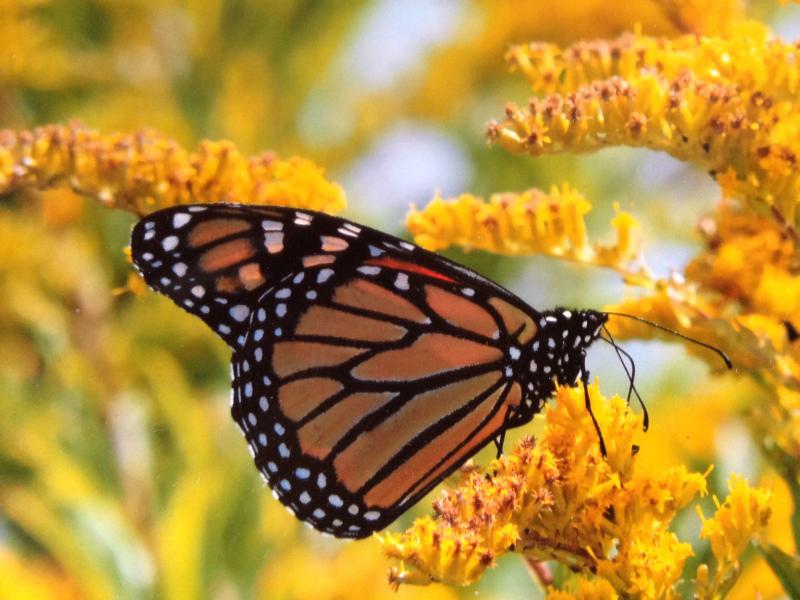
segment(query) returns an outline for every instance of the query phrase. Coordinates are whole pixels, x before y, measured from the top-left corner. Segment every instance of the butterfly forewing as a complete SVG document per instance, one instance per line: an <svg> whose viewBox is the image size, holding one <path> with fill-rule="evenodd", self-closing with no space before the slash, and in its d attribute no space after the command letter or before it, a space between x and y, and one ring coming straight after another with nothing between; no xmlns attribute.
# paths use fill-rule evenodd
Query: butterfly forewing
<svg viewBox="0 0 800 600"><path fill-rule="evenodd" d="M262 207L241 207L233 205L196 205L176 207L160 211L142 220L134 227L131 243L134 264L151 287L173 299L179 306L201 318L232 347L241 345L259 296L274 285L292 269L301 270L303 260L314 262L313 238L306 230L311 222L311 215L299 211ZM292 252L283 252L287 246L292 246Z"/></svg>
<svg viewBox="0 0 800 600"><path fill-rule="evenodd" d="M552 385L550 376L531 381L530 372L538 356L531 349L545 320L513 295L471 271L386 234L322 214L282 208L258 208L229 205L206 205L165 210L145 219L135 227L132 244L134 261L149 284L203 319L234 348L232 416L243 431L256 464L279 499L300 518L317 528L341 537L362 537L387 525L510 424L529 420ZM192 290L204 289L201 298Z"/></svg>

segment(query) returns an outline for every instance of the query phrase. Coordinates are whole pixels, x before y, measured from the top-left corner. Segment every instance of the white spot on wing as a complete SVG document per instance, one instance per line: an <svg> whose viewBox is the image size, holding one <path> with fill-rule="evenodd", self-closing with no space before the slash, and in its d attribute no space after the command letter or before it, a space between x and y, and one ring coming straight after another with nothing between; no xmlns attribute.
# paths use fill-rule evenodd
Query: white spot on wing
<svg viewBox="0 0 800 600"><path fill-rule="evenodd" d="M265 243L267 250L270 254L274 254L278 253L282 251L284 246L283 244L284 232L266 232L265 235Z"/></svg>
<svg viewBox="0 0 800 600"><path fill-rule="evenodd" d="M239 322L243 322L250 315L250 309L246 305L240 304L234 306L230 308L229 313L233 319Z"/></svg>
<svg viewBox="0 0 800 600"><path fill-rule="evenodd" d="M173 235L167 237L162 240L162 248L166 251L170 251L174 249L178 246L178 241L179 243L178 237Z"/></svg>
<svg viewBox="0 0 800 600"><path fill-rule="evenodd" d="M341 227L336 230L343 235L349 236L350 237L357 238L358 234L357 233L343 227Z"/></svg>
<svg viewBox="0 0 800 600"><path fill-rule="evenodd" d="M283 223L278 221L268 220L264 220L262 223L262 228L266 231L272 232L277 231L282 231L283 227Z"/></svg>
<svg viewBox="0 0 800 600"><path fill-rule="evenodd" d="M178 212L173 217L173 228L178 229L182 227L188 223L191 220L192 216L186 213Z"/></svg>
<svg viewBox="0 0 800 600"><path fill-rule="evenodd" d="M395 281L395 287L401 290L409 290L409 281L407 273L400 273L399 272Z"/></svg>

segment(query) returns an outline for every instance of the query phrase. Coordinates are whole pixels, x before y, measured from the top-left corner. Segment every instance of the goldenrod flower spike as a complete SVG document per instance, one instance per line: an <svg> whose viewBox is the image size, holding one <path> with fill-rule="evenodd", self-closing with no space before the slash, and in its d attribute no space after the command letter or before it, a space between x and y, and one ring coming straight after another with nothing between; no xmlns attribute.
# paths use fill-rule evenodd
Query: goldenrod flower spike
<svg viewBox="0 0 800 600"><path fill-rule="evenodd" d="M800 284L796 275L797 267L795 241L774 219L755 215L732 202L718 208L715 219L707 218L700 222L707 248L686 266L685 276L656 283L653 295L607 307L611 311L641 316L716 346L729 354L739 372L756 373L761 382L792 388L800 378L800 346L791 342L789 327L800 328ZM608 324L612 334L621 338L650 338L663 333L644 324L628 319L612 318ZM715 368L723 368L715 354L691 346L686 347Z"/></svg>
<svg viewBox="0 0 800 600"><path fill-rule="evenodd" d="M511 69L520 72L537 94L567 94L576 92L583 86L617 76L631 82L638 80L643 73L655 73L667 79L673 79L688 71L704 81L737 85L742 93L760 92L753 98L761 104L770 101L792 99L800 86L799 72L793 65L800 55L798 47L773 36L765 25L754 21L733 22L731 35L723 37L688 35L671 38L660 38L644 35L637 29L610 40L604 39L577 42L563 49L554 44L538 42L514 45L507 52L506 59Z"/></svg>
<svg viewBox="0 0 800 600"><path fill-rule="evenodd" d="M251 157L244 157L231 142L223 141L203 141L196 152L189 152L173 141L152 131L144 130L132 135L117 133L103 134L76 124L67 126L51 125L28 131L0 130L0 193L26 188L45 189L66 185L80 194L94 198L109 207L124 209L143 215L172 205L196 202L231 202L282 205L333 212L341 211L345 205L344 193L339 186L326 180L322 169L307 159L300 158L280 159L269 153Z"/></svg>
<svg viewBox="0 0 800 600"><path fill-rule="evenodd" d="M641 418L631 413L622 398L603 399L595 385L590 387L593 406L606 441L608 456L601 457L597 436L585 407L582 388L558 388L555 404L546 410L544 432L540 441L524 440L512 453L493 462L485 471L471 471L457 489L447 491L435 503L435 518L421 518L405 534L387 534L381 539L387 554L401 562L389 575L394 584L437 581L462 585L472 583L505 552L518 551L536 560L557 560L586 575L598 573L619 593L638 593L645 597L664 597L680 577L682 565L691 552L690 545L680 542L668 529L675 512L706 491L703 475L689 473L681 466L651 474L637 471L633 445L641 430Z"/></svg>
<svg viewBox="0 0 800 600"><path fill-rule="evenodd" d="M796 227L800 179L796 165L800 150L797 92L800 86L800 49L772 36L766 26L753 21L731 19L725 37L682 36L675 39L655 38L632 32L612 41L581 42L563 50L551 44L536 43L512 48L507 55L510 65L524 74L536 92L551 95L533 99L527 108L508 105L504 120L489 125L488 137L511 152L535 155L560 152L588 152L619 144L664 151L679 159L694 164L715 176L727 197L743 199L759 210L768 207L779 221Z"/></svg>
<svg viewBox="0 0 800 600"><path fill-rule="evenodd" d="M589 394L607 445L608 457L601 457L596 432L585 408L582 388L559 387L554 404L544 411L545 427L540 440L524 439L512 453L496 460L485 470L471 469L457 488L445 491L434 503L435 516L419 518L406 533L379 536L387 555L399 562L388 574L392 585L440 582L456 585L471 584L505 552L518 552L533 560L556 560L584 576L571 591L549 589L548 599L633 597L649 599L678 598L683 566L693 549L671 532L671 523L678 511L706 493L706 474L690 473L682 464L653 471L638 468L634 445L641 432L641 418L631 413L624 400L616 396L605 400L593 384ZM733 478L730 496L715 517L704 522L704 535L710 539L721 570L736 564L750 539L767 520L769 493L749 487L741 478ZM697 590L710 590L701 572ZM724 581L732 583L736 572ZM703 592L697 598L713 598Z"/></svg>
<svg viewBox="0 0 800 600"><path fill-rule="evenodd" d="M768 523L771 512L769 505L770 495L768 491L750 487L746 480L740 476L732 475L728 482L729 495L721 506L718 500L714 498L717 509L715 516L706 520L698 506L698 512L702 521L701 537L709 540L716 563L712 580L704 582L709 597L721 597L733 585L740 570L740 557L752 540ZM703 578L708 578L706 573Z"/></svg>
<svg viewBox="0 0 800 600"><path fill-rule="evenodd" d="M594 265L610 267L632 276L645 274L642 266L632 264L638 257L638 239L635 233L639 223L628 213L618 212L612 223L617 232L617 243L609 246L590 245L584 218L591 209L589 201L575 189L565 184L560 187L553 186L548 193L534 189L519 193L501 193L493 195L487 200L466 193L453 199L434 198L423 210L412 209L407 218L407 225L417 244L434 251L442 250L454 245L470 250L477 249L509 255L543 254Z"/></svg>

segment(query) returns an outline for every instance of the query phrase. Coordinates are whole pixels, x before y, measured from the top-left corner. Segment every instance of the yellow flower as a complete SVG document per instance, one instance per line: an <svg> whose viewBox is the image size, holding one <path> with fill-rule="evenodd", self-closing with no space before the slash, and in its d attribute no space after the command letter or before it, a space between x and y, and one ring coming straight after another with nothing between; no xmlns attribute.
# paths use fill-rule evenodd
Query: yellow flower
<svg viewBox="0 0 800 600"><path fill-rule="evenodd" d="M740 476L732 475L728 482L729 495L721 505L715 496L717 511L714 517L706 519L698 507L698 512L702 520L701 537L709 540L713 554L717 563L713 578L707 585L709 598L718 590L730 586L740 570L740 557L753 537L766 527L770 517L771 511L769 504L771 494L765 490L750 487L746 480Z"/></svg>
<svg viewBox="0 0 800 600"><path fill-rule="evenodd" d="M576 580L574 591L569 591L557 590L550 588L545 600L616 600L620 597L608 581L602 578L586 579L581 577Z"/></svg>
<svg viewBox="0 0 800 600"><path fill-rule="evenodd" d="M306 159L296 157L284 160L268 153L251 157L242 156L232 143L225 141L203 141L196 152L188 152L173 141L152 131L141 131L135 134L103 134L76 124L66 126L50 125L27 131L0 130L0 192L22 189L45 189L66 185L80 194L94 198L106 206L132 211L141 215L176 204L195 202L233 202L280 205L334 212L344 209L345 197L341 187L325 179L322 169Z"/></svg>
<svg viewBox="0 0 800 600"><path fill-rule="evenodd" d="M591 204L576 190L565 184L560 187L553 186L548 193L533 189L520 193L500 193L492 195L488 201L469 194L446 200L436 196L423 210L412 209L407 218L407 225L416 243L430 250L440 250L456 245L468 250L479 249L510 255L539 253L600 266L607 266L628 272L638 252L638 241L634 233L639 224L629 213L619 212L611 223L617 231L617 244L606 246L589 244L584 216L591 210Z"/></svg>
<svg viewBox="0 0 800 600"><path fill-rule="evenodd" d="M507 57L512 67L522 72L537 93L549 93L545 98L534 98L526 110L510 105L502 122L489 125L488 136L510 151L535 155L565 151L587 152L611 145L627 145L665 151L681 160L691 162L717 176L727 195L775 210L777 218L794 224L800 180L795 167L800 150L800 120L795 97L800 84L799 48L774 37L762 23L728 17L723 33L714 37L689 35L672 39L627 33L612 41L579 42L563 50L552 44L537 43L513 47ZM730 3L712 3L715 7L706 11L706 16Z"/></svg>
<svg viewBox="0 0 800 600"><path fill-rule="evenodd" d="M585 575L600 574L619 594L636 594L649 598L669 597L681 574L685 559L692 554L691 547L668 530L675 513L705 491L705 478L678 466L651 473L636 469L636 440L641 430L641 417L631 414L624 400L616 396L606 401L595 386L589 387L593 407L605 439L608 455L602 458L596 432L584 404L583 388L559 387L554 404L545 411L545 428L540 441L525 440L508 456L497 459L485 470L470 471L457 489L447 491L435 503L435 518L421 518L404 534L385 534L382 539L385 552L399 563L389 574L393 584L437 581L462 585L473 582L503 554L513 550L535 560L556 560Z"/></svg>

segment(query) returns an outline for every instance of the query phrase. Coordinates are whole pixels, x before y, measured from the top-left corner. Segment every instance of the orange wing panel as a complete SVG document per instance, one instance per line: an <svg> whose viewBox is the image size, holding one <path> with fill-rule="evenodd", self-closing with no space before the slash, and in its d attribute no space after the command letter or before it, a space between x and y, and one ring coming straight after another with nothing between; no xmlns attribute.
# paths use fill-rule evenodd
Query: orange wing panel
<svg viewBox="0 0 800 600"><path fill-rule="evenodd" d="M196 225L189 234L188 239L188 244L192 247L197 247L247 230L251 228L251 224L247 221L240 219L211 219L213 220L204 221Z"/></svg>
<svg viewBox="0 0 800 600"><path fill-rule="evenodd" d="M199 263L200 268L207 272L214 272L243 261L253 256L256 251L248 239L241 238L214 246L209 249L200 256Z"/></svg>
<svg viewBox="0 0 800 600"><path fill-rule="evenodd" d="M241 266L238 271L238 277L245 289L249 291L258 287L265 283L265 279L261 271L261 266L257 263L253 262Z"/></svg>
<svg viewBox="0 0 800 600"><path fill-rule="evenodd" d="M301 316L295 331L295 335L305 335L328 336L353 340L359 340L375 342L400 340L407 332L406 328L386 321L382 321L323 306L313 305Z"/></svg>
<svg viewBox="0 0 800 600"><path fill-rule="evenodd" d="M369 480L375 473L416 436L440 419L474 398L495 383L500 377L499 373L492 372L453 383L418 395L410 399L394 414L372 430L363 432L345 449L334 460L334 465L339 478L350 490L355 492Z"/></svg>
<svg viewBox="0 0 800 600"><path fill-rule="evenodd" d="M404 348L386 351L375 355L353 368L352 375L360 380L381 381L404 381L422 378L464 367L484 364L496 361L502 358L502 353L498 348L440 333L421 334L412 344Z"/></svg>
<svg viewBox="0 0 800 600"><path fill-rule="evenodd" d="M359 348L312 342L287 341L275 343L273 348L272 363L274 371L279 377L284 378L296 373L313 368L336 365L364 352L364 348Z"/></svg>
<svg viewBox="0 0 800 600"><path fill-rule="evenodd" d="M426 323L429 319L414 304L397 294L381 286L363 279L357 278L337 288L333 296L333 301L343 305L372 311L418 323Z"/></svg>
<svg viewBox="0 0 800 600"><path fill-rule="evenodd" d="M454 326L486 337L495 339L499 337L498 327L493 317L484 309L474 302L458 295L454 294L434 285L426 285L425 289L427 302L431 309Z"/></svg>
<svg viewBox="0 0 800 600"><path fill-rule="evenodd" d="M294 421L299 421L320 404L343 388L341 383L333 379L321 377L312 377L294 381L281 385L278 391L278 401L282 411L288 418Z"/></svg>
<svg viewBox="0 0 800 600"><path fill-rule="evenodd" d="M513 334L519 330L518 339L521 344L525 344L532 340L538 331L538 327L531 317L514 306L499 298L493 296L488 302L497 310L504 322L505 327L510 334Z"/></svg>
<svg viewBox="0 0 800 600"><path fill-rule="evenodd" d="M503 390L502 385L470 413L421 449L365 494L365 501L368 506L388 507L394 505L408 494L410 485L416 482L437 465L455 447L466 439L471 439L458 453L443 463L411 490L412 493L421 489L454 464L462 460L495 428L501 428L506 414L502 408L481 430L480 435L472 434L490 414L497 403Z"/></svg>
<svg viewBox="0 0 800 600"><path fill-rule="evenodd" d="M300 443L303 453L324 460L329 455L331 450L349 430L353 428L363 417L378 409L392 398L393 394L389 392L379 393L369 393L364 392L352 394L341 399L332 407L319 415L299 429L298 434Z"/></svg>

